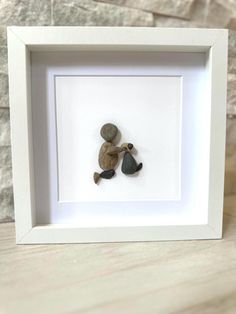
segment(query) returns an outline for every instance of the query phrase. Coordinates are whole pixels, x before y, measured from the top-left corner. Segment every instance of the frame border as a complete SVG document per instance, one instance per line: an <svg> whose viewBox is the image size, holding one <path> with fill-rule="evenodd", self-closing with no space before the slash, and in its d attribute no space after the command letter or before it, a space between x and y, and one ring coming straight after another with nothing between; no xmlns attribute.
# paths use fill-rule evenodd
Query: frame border
<svg viewBox="0 0 236 314"><path fill-rule="evenodd" d="M139 241L204 239L217 239L222 237L223 197L224 181L226 111L227 69L227 58L228 30L222 29L147 28L113 27L14 27L8 27L8 54L11 136L12 148L13 182L16 225L16 243L20 244L41 243L69 243ZM42 226L36 225L35 214L34 189L34 177L31 112L31 74L30 51L51 51L55 50L71 51L76 50L97 50L153 51L205 52L209 55L207 67L209 71L211 112L210 139L210 157L208 213L208 224L204 225L112 227L90 228L77 228L76 226L51 224Z"/></svg>

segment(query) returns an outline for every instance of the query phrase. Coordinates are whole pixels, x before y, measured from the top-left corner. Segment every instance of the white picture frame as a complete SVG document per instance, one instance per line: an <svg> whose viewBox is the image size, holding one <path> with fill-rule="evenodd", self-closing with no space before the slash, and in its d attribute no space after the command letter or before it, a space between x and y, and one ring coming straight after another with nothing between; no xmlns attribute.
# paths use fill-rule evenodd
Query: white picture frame
<svg viewBox="0 0 236 314"><path fill-rule="evenodd" d="M8 27L8 50L10 107L13 177L14 196L16 227L16 240L17 244L46 243L73 243L96 242L143 241L205 239L218 239L222 237L223 196L224 178L226 108L228 31L220 29L189 29L106 27L16 27ZM207 104L209 111L209 117L206 127L206 132L209 132L209 142L207 146L208 160L207 164L206 197L205 206L202 210L205 219L199 220L203 223L188 222L175 224L173 219L160 225L155 221L151 223L102 224L52 223L38 224L37 220L35 196L37 192L35 188L32 125L32 96L31 91L32 53L50 51L77 52L86 51L99 52L103 51L138 52L156 52L201 53L205 54L208 92Z"/></svg>

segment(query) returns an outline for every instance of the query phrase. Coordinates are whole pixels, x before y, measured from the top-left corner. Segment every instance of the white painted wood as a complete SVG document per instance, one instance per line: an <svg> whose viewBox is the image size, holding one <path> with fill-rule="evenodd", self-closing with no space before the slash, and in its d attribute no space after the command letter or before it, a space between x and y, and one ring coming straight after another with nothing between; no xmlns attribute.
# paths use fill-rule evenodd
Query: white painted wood
<svg viewBox="0 0 236 314"><path fill-rule="evenodd" d="M181 240L208 239L215 239L220 238L209 225L179 226L153 226L135 227L131 226L123 227L106 227L96 228L78 227L75 225L60 225L52 224L54 225L37 226L32 229L30 233L26 235L26 237L22 239L21 244L35 244L40 243L44 244L51 243L85 243L94 242L92 243L101 242L120 242L143 241Z"/></svg>
<svg viewBox="0 0 236 314"><path fill-rule="evenodd" d="M8 48L9 84L10 110L12 157L13 175L14 197L15 218L17 222L16 229L16 241L20 242L23 236L25 236L31 229L34 222L34 212L33 165L32 154L30 108L30 55L27 47L17 35L8 28Z"/></svg>
<svg viewBox="0 0 236 314"><path fill-rule="evenodd" d="M16 231L17 243L55 243L76 242L164 240L217 238L221 237L224 163L225 121L225 112L227 44L227 30L181 29L134 28L50 27L9 27L8 32L10 97L13 157L13 174L16 221ZM208 98L211 103L211 137L209 163L210 161L209 186L209 205L204 209L208 211L208 224L185 226L159 226L147 227L139 226L135 227L79 228L69 225L64 226L52 225L39 227L34 218L34 189L31 130L30 91L30 51L40 50L86 50L161 51L192 51L196 52L203 51L210 54L208 67L210 72L209 80L212 91Z"/></svg>
<svg viewBox="0 0 236 314"><path fill-rule="evenodd" d="M226 108L227 84L227 67L228 37L221 33L211 48L209 62L211 91L210 89L211 109L211 120L210 157L209 190L209 200L208 204L209 216L209 224L220 237L222 234L222 226L223 206L224 188L225 148L226 126Z"/></svg>
<svg viewBox="0 0 236 314"><path fill-rule="evenodd" d="M47 50L118 50L131 50L135 51L139 50L148 51L154 50L155 51L207 51L209 47L213 46L219 35L226 36L228 30L220 29L167 28L123 27L18 27L10 27L32 51Z"/></svg>

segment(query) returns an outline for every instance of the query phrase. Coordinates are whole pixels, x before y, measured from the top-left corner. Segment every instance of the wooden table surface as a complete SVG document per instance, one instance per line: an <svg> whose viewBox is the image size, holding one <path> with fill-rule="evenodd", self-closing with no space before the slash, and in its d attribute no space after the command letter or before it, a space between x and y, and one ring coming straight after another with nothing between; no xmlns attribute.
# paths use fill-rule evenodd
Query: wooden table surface
<svg viewBox="0 0 236 314"><path fill-rule="evenodd" d="M58 314L62 313L75 314L79 313L102 314L176 313L181 314L217 314L236 313L236 196L225 198L224 228L224 240L187 241L146 243L88 244L70 245L38 245L16 246L14 236L14 223L0 224L0 314L39 314Z"/></svg>

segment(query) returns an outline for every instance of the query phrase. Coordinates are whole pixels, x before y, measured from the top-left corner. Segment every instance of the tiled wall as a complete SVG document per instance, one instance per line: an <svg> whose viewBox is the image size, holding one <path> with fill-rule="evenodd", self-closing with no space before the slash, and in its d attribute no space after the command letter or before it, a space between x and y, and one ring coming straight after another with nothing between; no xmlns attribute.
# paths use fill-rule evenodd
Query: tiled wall
<svg viewBox="0 0 236 314"><path fill-rule="evenodd" d="M229 53L228 98L227 141L226 178L225 190L225 194L232 194L236 193L236 0L93 0L1 0L0 3L0 222L6 221L10 221L14 219L14 210L11 171L11 156L9 116L7 59L6 26L11 25L38 25L42 26L51 25L124 26L189 27L230 28Z"/></svg>

